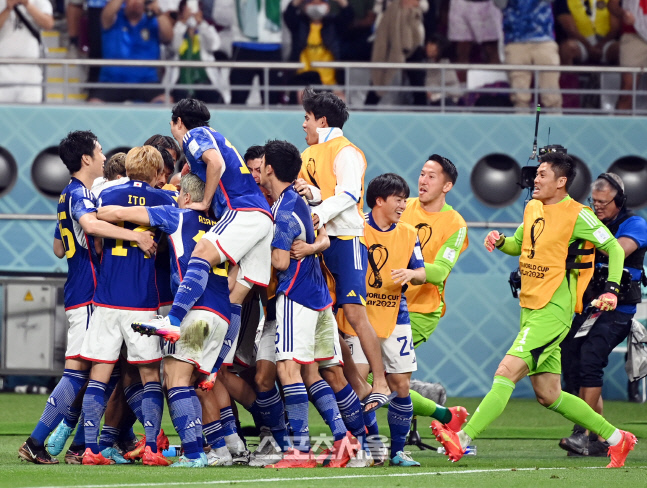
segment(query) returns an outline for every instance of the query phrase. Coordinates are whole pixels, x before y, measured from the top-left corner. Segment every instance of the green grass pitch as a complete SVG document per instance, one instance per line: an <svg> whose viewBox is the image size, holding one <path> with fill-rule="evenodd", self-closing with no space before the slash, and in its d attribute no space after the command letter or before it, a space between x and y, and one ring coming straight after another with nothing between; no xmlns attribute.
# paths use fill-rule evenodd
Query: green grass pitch
<svg viewBox="0 0 647 488"><path fill-rule="evenodd" d="M647 450L642 439L647 438L647 406L622 402L606 402L604 407L607 419L619 427L634 432L640 441L628 459L624 469L603 469L608 461L604 458L569 458L557 445L558 439L569 434L572 425L558 415L543 408L532 400L512 400L501 417L474 443L478 449L478 456L465 456L459 463L453 464L435 451L421 451L411 448L413 458L421 463L421 468L399 468L385 467L362 469L333 469L279 470L233 466L198 469L176 469L149 467L143 465L90 467L64 465L60 454L61 464L54 466L38 466L18 460L17 450L29 434L41 413L46 397L39 395L0 394L0 487L159 487L201 487L223 485L293 488L462 487L588 487L647 487ZM330 432L312 408L310 429L312 436ZM419 418L419 430L424 442L438 446L430 432L428 418ZM473 412L479 399L449 399L448 405L463 405ZM173 444L180 444L178 440L166 411L163 426ZM386 409L377 413L382 433L388 434ZM243 425L251 425L250 416L243 416Z"/></svg>

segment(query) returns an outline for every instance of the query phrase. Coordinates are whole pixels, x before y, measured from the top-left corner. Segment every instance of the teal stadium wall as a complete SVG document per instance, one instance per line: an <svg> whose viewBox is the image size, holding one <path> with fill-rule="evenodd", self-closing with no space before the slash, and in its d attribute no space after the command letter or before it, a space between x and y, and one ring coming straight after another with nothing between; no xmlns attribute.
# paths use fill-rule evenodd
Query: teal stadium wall
<svg viewBox="0 0 647 488"><path fill-rule="evenodd" d="M368 163L366 182L383 172L397 172L408 180L415 197L419 170L429 154L436 153L449 157L458 167L459 178L447 201L469 221L520 223L524 202L523 194L512 204L502 208L484 206L473 194L470 185L470 174L477 161L487 154L505 153L524 166L531 151L535 116L455 114L390 114L353 112L344 133L365 152ZM442 381L450 396L482 396L489 390L495 369L518 330L519 302L511 296L507 280L511 270L517 267L516 259L499 253L488 254L481 245L488 229L474 228L469 230L470 246L458 262L448 281L447 292L447 311L431 341L417 349L418 371L413 377L428 381ZM56 214L56 200L45 196L36 189L31 179L32 161L44 148L55 146L70 130L91 130L96 134L106 153L115 147L140 145L153 133L169 134L170 109L130 106L115 108L100 106L70 107L2 107L0 121L0 145L12 154L18 164L18 178L12 189L0 199L0 213ZM547 144L548 127L551 133L550 143L562 144L586 163L593 177L604 171L618 158L628 155L646 155L645 119L614 117L547 116L541 120L539 146ZM302 151L306 146L302 129L303 111L284 111L223 110L212 112L211 125L223 134L243 153L248 146L276 138L289 140ZM66 272L65 262L56 259L51 250L54 221L0 221L0 271ZM626 399L626 381L621 354L613 354L605 379L604 395L608 398ZM526 378L515 390L516 397L532 397L530 382Z"/></svg>

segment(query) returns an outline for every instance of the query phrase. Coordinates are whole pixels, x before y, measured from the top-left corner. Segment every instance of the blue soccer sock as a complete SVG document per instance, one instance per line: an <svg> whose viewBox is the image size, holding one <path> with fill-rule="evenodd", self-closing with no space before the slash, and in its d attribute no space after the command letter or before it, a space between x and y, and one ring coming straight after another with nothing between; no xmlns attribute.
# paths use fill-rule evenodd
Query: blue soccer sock
<svg viewBox="0 0 647 488"><path fill-rule="evenodd" d="M208 281L208 277L212 267L208 261L201 258L192 257L189 261L186 272L175 296L174 302L169 314L169 319L173 325L179 326L189 311L204 292Z"/></svg>
<svg viewBox="0 0 647 488"><path fill-rule="evenodd" d="M196 437L201 448L205 447L204 446L204 442L202 420L202 406L198 397L196 393L195 388L191 387L190 389L190 393L193 406L197 419L195 427Z"/></svg>
<svg viewBox="0 0 647 488"><path fill-rule="evenodd" d="M413 413L413 407L410 396L404 398L396 397L389 404L387 417L391 435L391 459L395 456L397 452L404 450L406 438L410 430Z"/></svg>
<svg viewBox="0 0 647 488"><path fill-rule="evenodd" d="M276 384L273 390L257 393L257 399L255 403L258 405L261 424L269 427L275 440L283 452L287 451L290 446L288 431L285 421L285 408Z"/></svg>
<svg viewBox="0 0 647 488"><path fill-rule="evenodd" d="M289 423L292 429L294 438L294 447L300 451L305 452L310 452L310 444L308 420L308 407L309 405L307 392L304 383L295 383L290 385L284 385L283 388L285 396L285 407L287 414Z"/></svg>
<svg viewBox="0 0 647 488"><path fill-rule="evenodd" d="M85 447L91 449L94 454L100 453L97 441L101 419L104 413L106 404L105 395L107 384L94 380L90 380L83 400L83 410L85 434Z"/></svg>
<svg viewBox="0 0 647 488"><path fill-rule="evenodd" d="M367 413L363 411L363 417L364 421L367 431L368 436L379 436L379 427L378 425L375 411Z"/></svg>
<svg viewBox="0 0 647 488"><path fill-rule="evenodd" d="M323 380L319 380L311 385L308 390L312 401L319 413L331 430L335 441L342 440L346 435L347 430L343 421L332 388Z"/></svg>
<svg viewBox="0 0 647 488"><path fill-rule="evenodd" d="M160 382L149 382L144 385L144 389L142 401L142 409L144 417L144 428L146 436L146 446L150 447L153 452L157 452L157 437L160 431L164 400L164 396Z"/></svg>
<svg viewBox="0 0 647 488"><path fill-rule="evenodd" d="M356 437L364 449L366 449L366 428L362 411L361 403L351 386L348 383L344 388L335 394L336 401L344 423L346 428L352 435Z"/></svg>
<svg viewBox="0 0 647 488"><path fill-rule="evenodd" d="M101 451L106 448L112 447L118 441L119 437L120 431L118 427L113 427L104 425L101 430L99 441L99 450Z"/></svg>
<svg viewBox="0 0 647 488"><path fill-rule="evenodd" d="M70 406L74 401L78 393L85 384L89 375L89 371L82 371L69 369L65 369L61 379L50 395L40 419L30 436L35 445L39 446L43 446L47 437L58 425L62 421Z"/></svg>
<svg viewBox="0 0 647 488"><path fill-rule="evenodd" d="M258 404L255 399L255 401L250 405L251 406L245 407L252 416L255 425L258 429L264 425L260 414L260 410Z"/></svg>
<svg viewBox="0 0 647 488"><path fill-rule="evenodd" d="M142 382L138 382L124 387L124 394L127 402L130 408L133 413L143 426L144 424L144 419L142 409L142 404L144 389Z"/></svg>
<svg viewBox="0 0 647 488"><path fill-rule="evenodd" d="M230 321L228 329L226 334L218 357L212 369L212 373L217 373L220 369L231 348L236 342L240 331L241 323L241 313L242 305L232 303L230 308L231 310Z"/></svg>
<svg viewBox="0 0 647 488"><path fill-rule="evenodd" d="M107 403L119 381L121 377L121 371L119 365L115 365L115 366L111 374L110 379L107 385L105 395L106 393L106 403Z"/></svg>
<svg viewBox="0 0 647 488"><path fill-rule="evenodd" d="M233 413L231 405L220 409L220 419L225 437L230 435L237 434L236 419Z"/></svg>
<svg viewBox="0 0 647 488"><path fill-rule="evenodd" d="M208 443L212 449L217 449L226 446L222 425L220 419L215 421L204 425L202 429Z"/></svg>
<svg viewBox="0 0 647 488"><path fill-rule="evenodd" d="M200 444L196 436L195 423L197 418L190 392L193 387L176 387L168 390L168 398L169 412L175 429L180 437L185 456L190 459L195 459L199 458L202 451Z"/></svg>

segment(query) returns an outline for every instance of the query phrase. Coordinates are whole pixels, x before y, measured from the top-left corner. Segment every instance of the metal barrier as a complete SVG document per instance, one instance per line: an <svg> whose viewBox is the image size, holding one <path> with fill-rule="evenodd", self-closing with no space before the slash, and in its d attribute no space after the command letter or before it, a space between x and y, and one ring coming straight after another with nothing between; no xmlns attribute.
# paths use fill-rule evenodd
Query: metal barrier
<svg viewBox="0 0 647 488"><path fill-rule="evenodd" d="M348 101L352 92L376 90L382 92L408 93L433 91L440 93L440 103L436 106L420 106L400 104L369 106L351 105L355 109L389 111L476 112L519 112L513 107L499 107L451 106L446 104L446 98L456 91L456 87L448 86L445 82L447 70L488 72L532 71L535 81L541 72L573 73L587 77L618 73L631 73L633 81L631 91L598 88L560 89L562 95L602 96L631 95L632 110L622 111L622 115L647 115L647 90L640 87L641 77L646 68L611 67L607 66L540 66L536 65L416 63L329 62L312 63L314 68L333 68L344 72L344 85L313 85L314 88L337 90L344 93ZM67 96L72 88L158 88L164 90L166 103L170 103L171 92L176 88L189 89L205 89L205 85L178 85L166 79L157 84L70 82L69 78L70 66L90 67L113 66L150 67L162 69L172 67L189 68L262 69L264 74L264 82L260 88L263 95L262 107L270 109L269 93L276 91L284 92L299 90L299 85L269 85L269 71L295 71L304 67L301 63L287 62L270 63L226 61L204 62L200 61L164 60L149 61L133 60L57 59L44 59L9 58L0 60L0 64L53 66L63 66L63 100L68 104ZM374 69L415 70L440 70L441 83L436 86L417 87L397 85L381 86L351 83L351 72L365 72ZM504 87L490 88L486 87L460 88L466 94L499 94L528 93L532 95L531 106L537 105L543 93L550 93L536 85L532 88L520 91ZM562 113L608 114L609 110L593 107L575 108L546 110ZM225 88L231 90L250 90L250 85L231 85ZM24 84L46 86L51 85L46 81L42 83ZM5 82L1 86L12 86Z"/></svg>

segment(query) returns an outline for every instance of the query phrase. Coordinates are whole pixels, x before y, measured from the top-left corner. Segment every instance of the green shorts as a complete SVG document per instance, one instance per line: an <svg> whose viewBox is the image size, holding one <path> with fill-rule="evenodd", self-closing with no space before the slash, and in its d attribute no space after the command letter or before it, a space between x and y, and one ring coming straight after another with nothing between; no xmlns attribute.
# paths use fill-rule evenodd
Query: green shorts
<svg viewBox="0 0 647 488"><path fill-rule="evenodd" d="M442 304L439 309L430 313L421 313L411 312L409 313L412 332L412 337L414 348L427 341L436 328L442 312Z"/></svg>
<svg viewBox="0 0 647 488"><path fill-rule="evenodd" d="M529 375L541 373L550 373L561 374L561 350L560 345L570 330L570 317L565 323L563 313L554 313L561 311L555 307L549 306L536 310L522 308L520 322L520 332L506 354L518 357L524 360L529 368Z"/></svg>

